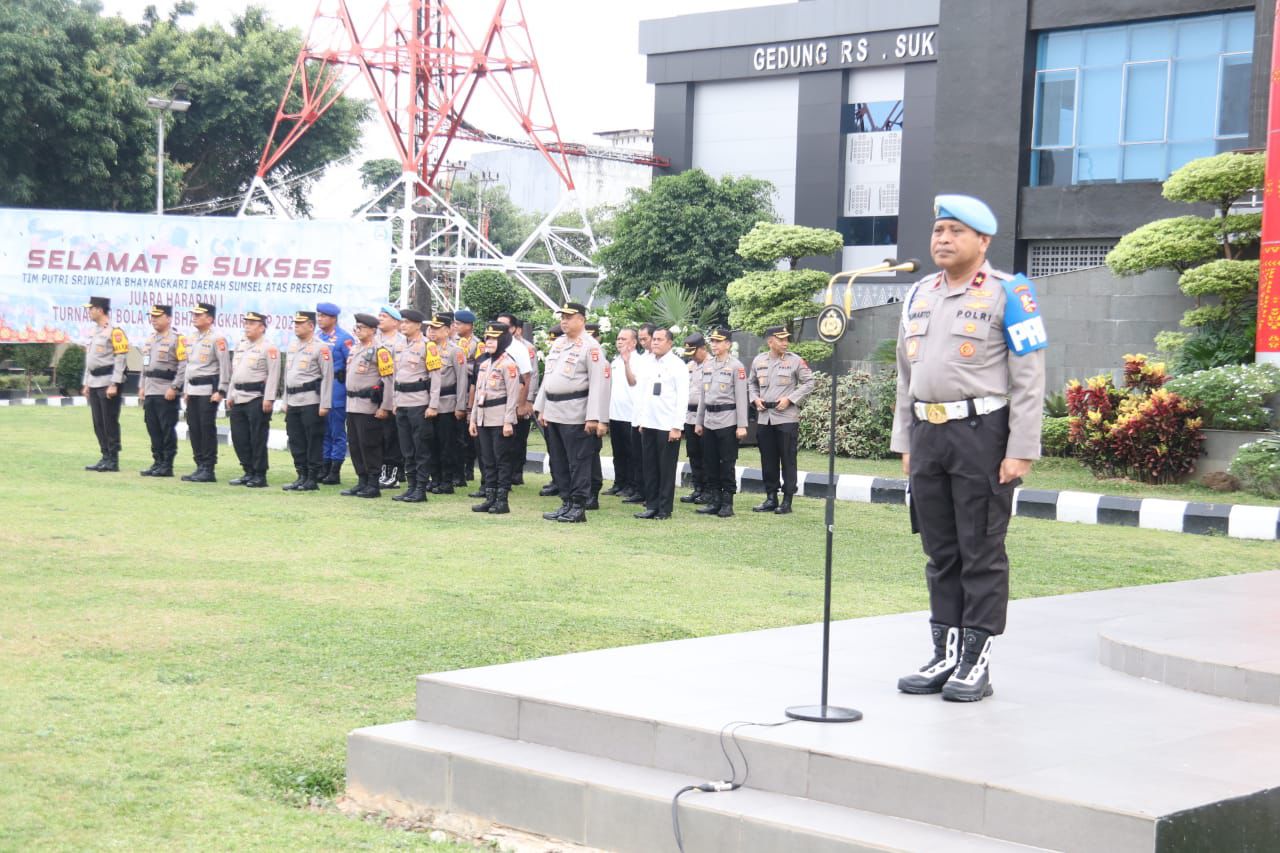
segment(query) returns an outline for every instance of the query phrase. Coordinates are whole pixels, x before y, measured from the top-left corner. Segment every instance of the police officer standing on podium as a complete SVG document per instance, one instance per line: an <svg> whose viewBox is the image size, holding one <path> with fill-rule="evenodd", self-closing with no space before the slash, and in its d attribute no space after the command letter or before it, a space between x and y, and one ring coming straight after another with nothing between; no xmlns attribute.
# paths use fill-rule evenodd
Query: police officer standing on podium
<svg viewBox="0 0 1280 853"><path fill-rule="evenodd" d="M297 479L281 488L287 491L317 491L323 465L323 445L327 415L331 404L333 380L332 357L329 346L315 337L316 312L297 312L294 318L296 340L289 345L286 369L286 427L289 449L294 461Z"/></svg>
<svg viewBox="0 0 1280 853"><path fill-rule="evenodd" d="M211 303L198 302L192 310L193 324L197 333L189 340L187 350L188 362L185 377L184 397L189 440L197 470L180 478L187 482L210 483L216 481L215 470L218 456L216 424L217 411L228 388L231 373L229 351L225 338L215 330L216 306Z"/></svg>
<svg viewBox="0 0 1280 853"><path fill-rule="evenodd" d="M85 470L104 472L118 472L118 459L121 446L119 422L121 401L120 391L125 379L125 361L130 346L123 330L110 324L110 299L103 297L91 297L87 306L90 319L97 325L87 348L82 393L88 399L96 436L100 447L101 458L96 464L85 466Z"/></svg>
<svg viewBox="0 0 1280 853"><path fill-rule="evenodd" d="M185 381L186 357L186 341L172 329L172 307L168 305L152 305L149 314L154 332L143 344L143 365L138 394L143 406L145 424L149 435L153 462L152 466L140 472L140 476L173 477L172 467L176 452L176 427L179 405L178 398Z"/></svg>
<svg viewBox="0 0 1280 853"><path fill-rule="evenodd" d="M752 508L752 512L771 512L785 514L792 512L792 499L797 490L797 460L800 405L813 389L812 372L804 359L788 352L790 334L784 325L766 329L767 352L756 355L749 372L749 393L757 412L757 438L761 459L767 500ZM779 472L781 472L782 502L778 504Z"/></svg>
<svg viewBox="0 0 1280 853"><path fill-rule="evenodd" d="M239 342L232 357L232 376L227 398L227 406L233 447L242 466L243 475L230 481L230 485L241 485L252 488L266 488L268 464L268 440L274 403L278 396L280 380L280 355L278 349L266 339L267 315L254 311L247 311L244 316L245 338Z"/></svg>
<svg viewBox="0 0 1280 853"><path fill-rule="evenodd" d="M937 196L930 254L941 271L913 285L904 303L897 344L898 385L891 449L903 454L903 467L910 479L913 527L918 527L927 561L925 570L930 596L934 657L917 671L899 680L898 689L909 694L939 693L952 701L978 701L992 694L989 669L992 638L1005 630L1009 567L1004 544L1015 489L1040 453L1046 339L1030 282L993 269L985 255L998 223L988 205L969 196Z"/></svg>

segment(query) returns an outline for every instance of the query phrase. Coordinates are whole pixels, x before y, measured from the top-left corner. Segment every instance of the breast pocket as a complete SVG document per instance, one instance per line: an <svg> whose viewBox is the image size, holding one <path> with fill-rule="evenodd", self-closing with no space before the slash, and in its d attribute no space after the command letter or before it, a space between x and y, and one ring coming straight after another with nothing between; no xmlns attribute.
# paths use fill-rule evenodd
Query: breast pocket
<svg viewBox="0 0 1280 853"><path fill-rule="evenodd" d="M989 321L960 316L954 319L950 328L948 361L963 364L972 364L981 363L986 355L987 341L990 325Z"/></svg>

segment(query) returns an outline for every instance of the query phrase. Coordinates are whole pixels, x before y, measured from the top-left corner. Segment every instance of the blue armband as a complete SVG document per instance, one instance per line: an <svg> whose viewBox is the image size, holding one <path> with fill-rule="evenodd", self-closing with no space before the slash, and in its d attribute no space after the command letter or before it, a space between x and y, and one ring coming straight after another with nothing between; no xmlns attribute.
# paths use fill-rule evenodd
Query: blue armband
<svg viewBox="0 0 1280 853"><path fill-rule="evenodd" d="M1023 274L1018 274L1013 279L1001 282L1006 292L1006 300L1004 312L1004 334L1009 349L1016 355L1022 356L1047 347L1047 335L1042 318L1039 313L1032 282Z"/></svg>

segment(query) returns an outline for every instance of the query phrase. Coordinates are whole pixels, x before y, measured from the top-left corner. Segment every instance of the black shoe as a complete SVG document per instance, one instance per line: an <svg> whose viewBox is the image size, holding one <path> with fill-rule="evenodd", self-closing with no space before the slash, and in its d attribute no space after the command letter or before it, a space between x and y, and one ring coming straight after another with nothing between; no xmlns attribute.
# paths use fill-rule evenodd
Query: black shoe
<svg viewBox="0 0 1280 853"><path fill-rule="evenodd" d="M153 463L153 465L148 468L139 471L139 475L145 477L151 477L155 476L155 470L159 467L159 463Z"/></svg>
<svg viewBox="0 0 1280 853"><path fill-rule="evenodd" d="M404 502L416 489L416 479L411 479L408 483L408 487L406 491L392 497L392 500L398 502ZM379 481L381 486L382 481Z"/></svg>
<svg viewBox="0 0 1280 853"><path fill-rule="evenodd" d="M484 501L471 507L471 511L479 513L485 513L490 512L492 508L496 505L497 499L497 490L491 489L485 490Z"/></svg>
<svg viewBox="0 0 1280 853"><path fill-rule="evenodd" d="M586 504L584 508L587 510L599 510L600 506L599 504L598 495L593 495Z"/></svg>
<svg viewBox="0 0 1280 853"><path fill-rule="evenodd" d="M567 502L562 502L561 506L554 511L543 513L542 516L545 520L557 521L571 508L571 504Z"/></svg>
<svg viewBox="0 0 1280 853"><path fill-rule="evenodd" d="M956 627L930 622L934 651L933 657L915 672L898 680L898 688L901 692L918 695L939 693L959 663L960 629Z"/></svg>
<svg viewBox="0 0 1280 853"><path fill-rule="evenodd" d="M640 512L634 513L633 517L637 519L654 519L658 517L658 512L655 510L647 509Z"/></svg>
<svg viewBox="0 0 1280 853"><path fill-rule="evenodd" d="M306 479L305 475L299 474L296 479L292 482L281 487L283 491L298 491Z"/></svg>
<svg viewBox="0 0 1280 853"><path fill-rule="evenodd" d="M433 493L442 495L455 493L454 486L449 482L441 482L435 484L432 489Z"/></svg>
<svg viewBox="0 0 1280 853"><path fill-rule="evenodd" d="M418 484L409 489L405 494L396 497L400 500L407 503L422 503L428 500L426 496L424 485Z"/></svg>
<svg viewBox="0 0 1280 853"><path fill-rule="evenodd" d="M539 496L546 497L559 495L559 488L552 482L544 485L539 491Z"/></svg>
<svg viewBox="0 0 1280 853"><path fill-rule="evenodd" d="M193 481L197 474L198 474L203 470L203 466L199 466L196 470L186 475L182 475L180 479L185 482L189 482Z"/></svg>
<svg viewBox="0 0 1280 853"><path fill-rule="evenodd" d="M204 483L211 483L216 482L216 478L213 467L205 467L199 469L190 476L189 482Z"/></svg>
<svg viewBox="0 0 1280 853"><path fill-rule="evenodd" d="M716 515L721 518L734 517L734 494L731 492L723 492L721 498L721 502Z"/></svg>
<svg viewBox="0 0 1280 853"><path fill-rule="evenodd" d="M253 478L252 474L246 471L244 474L228 482L228 485L235 486L241 486L248 485Z"/></svg>
<svg viewBox="0 0 1280 853"><path fill-rule="evenodd" d="M617 495L624 490L616 483L608 489L601 493L607 496L612 496Z"/></svg>
<svg viewBox="0 0 1280 853"><path fill-rule="evenodd" d="M97 469L100 472L119 472L118 456L114 455L110 455L106 457L102 466Z"/></svg>
<svg viewBox="0 0 1280 853"><path fill-rule="evenodd" d="M632 493L622 500L622 503L627 504L640 504L644 503L645 499L643 495L639 493Z"/></svg>
<svg viewBox="0 0 1280 853"><path fill-rule="evenodd" d="M482 487L475 491L468 493L466 497L475 498L483 498L487 497L487 490Z"/></svg>
<svg viewBox="0 0 1280 853"><path fill-rule="evenodd" d="M341 485L340 474L341 468L343 464L343 460L332 460L327 463L327 467L322 478L318 482L322 485Z"/></svg>
<svg viewBox="0 0 1280 853"><path fill-rule="evenodd" d="M505 491L498 491L495 500L488 510L488 514L507 514L510 512L508 498L508 493Z"/></svg>
<svg viewBox="0 0 1280 853"><path fill-rule="evenodd" d="M458 488L465 488L467 485L467 480L461 477L457 477L452 480L453 487Z"/></svg>
<svg viewBox="0 0 1280 853"><path fill-rule="evenodd" d="M102 470L102 468L106 463L106 457L102 456L98 461L90 465L84 466L84 470L97 472Z"/></svg>
<svg viewBox="0 0 1280 853"><path fill-rule="evenodd" d="M700 503L700 499L703 494L702 489L696 487L692 492L679 498L679 502L688 504L691 503Z"/></svg>
<svg viewBox="0 0 1280 853"><path fill-rule="evenodd" d="M774 510L775 514L790 514L792 511L792 500L793 496L790 494L784 494L780 505Z"/></svg>
<svg viewBox="0 0 1280 853"><path fill-rule="evenodd" d="M752 511L757 513L764 512L774 512L778 507L777 496L777 492L768 492L765 501L758 505L753 507Z"/></svg>
<svg viewBox="0 0 1280 853"><path fill-rule="evenodd" d="M578 504L571 504L559 517L557 521L563 523L584 523L588 520L584 505Z"/></svg>
<svg viewBox="0 0 1280 853"><path fill-rule="evenodd" d="M356 493L356 497L374 499L380 498L381 494L380 488L377 484L377 480L371 477L368 483Z"/></svg>
<svg viewBox="0 0 1280 853"><path fill-rule="evenodd" d="M988 632L973 628L964 628L962 638L959 664L941 689L943 699L948 701L967 702L979 701L993 694L989 673L989 658L993 636Z"/></svg>
<svg viewBox="0 0 1280 853"><path fill-rule="evenodd" d="M656 520L668 520L672 517L670 513L658 513L652 517Z"/></svg>
<svg viewBox="0 0 1280 853"><path fill-rule="evenodd" d="M706 493L709 497L705 504L699 507L694 511L698 514L707 515L714 515L718 513L722 504L722 499L719 491Z"/></svg>
<svg viewBox="0 0 1280 853"><path fill-rule="evenodd" d="M155 477L159 477L170 478L174 476L171 464L163 464L156 467L150 476Z"/></svg>
<svg viewBox="0 0 1280 853"><path fill-rule="evenodd" d="M522 473L514 473L512 479L511 484L514 486L520 485L524 485L524 479Z"/></svg>
<svg viewBox="0 0 1280 853"><path fill-rule="evenodd" d="M297 487L296 491L318 491L319 487L317 481L309 476Z"/></svg>
<svg viewBox="0 0 1280 853"><path fill-rule="evenodd" d="M367 484L367 476L360 475L356 484L339 492L339 496L358 496L359 492L363 490Z"/></svg>
<svg viewBox="0 0 1280 853"><path fill-rule="evenodd" d="M255 474L245 482L245 486L249 488L265 488L269 485L264 474Z"/></svg>

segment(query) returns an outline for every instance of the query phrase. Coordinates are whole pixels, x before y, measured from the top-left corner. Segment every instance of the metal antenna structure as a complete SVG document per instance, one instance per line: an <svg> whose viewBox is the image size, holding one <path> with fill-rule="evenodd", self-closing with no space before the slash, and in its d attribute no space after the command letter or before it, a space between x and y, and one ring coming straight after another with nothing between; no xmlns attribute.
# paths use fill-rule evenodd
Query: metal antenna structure
<svg viewBox="0 0 1280 853"><path fill-rule="evenodd" d="M569 278L601 276L589 258L597 243L574 186L568 155L588 152L583 146L565 145L561 140L535 54L521 0L499 0L479 41L467 38L446 0L387 0L366 29L359 29L345 0L320 0L281 101L254 177L240 207L240 216L258 212L289 218L290 208L267 181L267 175L358 79L370 90L402 165L402 174L354 216L392 222L395 235L393 266L403 301L416 289L427 288L433 306L450 310L458 304L462 277L468 270L500 269L522 283L542 303L554 309L560 304L544 290L558 284L561 299L569 298ZM564 186L560 202L513 254L505 255L447 199L450 164L445 160L455 140L490 142L538 150ZM478 98L501 104L519 129L507 137L486 133L465 120L466 111ZM565 209L577 211L581 222L567 228L554 222Z"/></svg>

